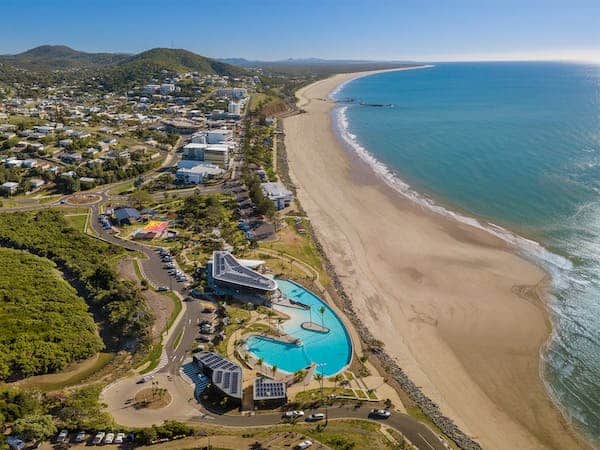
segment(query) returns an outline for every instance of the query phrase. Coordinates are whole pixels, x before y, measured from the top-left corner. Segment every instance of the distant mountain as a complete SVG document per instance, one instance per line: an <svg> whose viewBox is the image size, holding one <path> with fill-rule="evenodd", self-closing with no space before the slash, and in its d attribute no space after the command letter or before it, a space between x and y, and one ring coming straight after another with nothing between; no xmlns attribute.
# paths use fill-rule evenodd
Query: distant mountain
<svg viewBox="0 0 600 450"><path fill-rule="evenodd" d="M96 68L117 63L127 58L129 55L110 53L88 53L75 50L67 46L59 45L43 45L15 55L0 55L0 62L18 68L33 71L72 70L73 69Z"/></svg>

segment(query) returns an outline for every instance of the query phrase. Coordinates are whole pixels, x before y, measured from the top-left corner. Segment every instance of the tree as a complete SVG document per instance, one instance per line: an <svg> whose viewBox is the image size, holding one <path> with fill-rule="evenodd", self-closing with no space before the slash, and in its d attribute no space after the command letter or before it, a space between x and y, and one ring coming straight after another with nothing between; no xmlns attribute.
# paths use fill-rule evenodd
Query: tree
<svg viewBox="0 0 600 450"><path fill-rule="evenodd" d="M334 391L337 387L338 383L342 381L343 378L341 374L337 374L334 378Z"/></svg>
<svg viewBox="0 0 600 450"><path fill-rule="evenodd" d="M138 189L129 195L129 200L134 207L141 209L145 207L150 204L153 200L152 195L147 191L142 189Z"/></svg>
<svg viewBox="0 0 600 450"><path fill-rule="evenodd" d="M326 310L327 309L323 306L322 305L319 309L320 315L321 313L322 324L323 328L325 328L324 323L324 314Z"/></svg>
<svg viewBox="0 0 600 450"><path fill-rule="evenodd" d="M31 440L38 441L45 440L56 433L57 429L53 421L52 416L48 415L29 415L16 420L13 426L13 432L18 435L22 436L26 440Z"/></svg>

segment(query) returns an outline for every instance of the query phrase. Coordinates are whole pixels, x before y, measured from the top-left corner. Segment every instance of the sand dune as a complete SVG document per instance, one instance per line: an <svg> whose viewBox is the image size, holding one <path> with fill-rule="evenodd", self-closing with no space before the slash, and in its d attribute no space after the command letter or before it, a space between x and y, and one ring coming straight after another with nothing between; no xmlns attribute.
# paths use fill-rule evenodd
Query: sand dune
<svg viewBox="0 0 600 450"><path fill-rule="evenodd" d="M539 349L547 339L550 327L545 310L535 294L543 292L545 274L539 268L516 255L500 240L487 233L428 212L393 192L363 163L340 145L331 128L332 103L323 99L341 82L360 75L343 74L315 83L298 92L299 104L307 113L285 118L286 143L292 179L298 188L298 196L357 310L376 337L385 342L387 351L425 392L468 434L490 449L582 448L583 444L566 423L547 395L539 375Z"/></svg>

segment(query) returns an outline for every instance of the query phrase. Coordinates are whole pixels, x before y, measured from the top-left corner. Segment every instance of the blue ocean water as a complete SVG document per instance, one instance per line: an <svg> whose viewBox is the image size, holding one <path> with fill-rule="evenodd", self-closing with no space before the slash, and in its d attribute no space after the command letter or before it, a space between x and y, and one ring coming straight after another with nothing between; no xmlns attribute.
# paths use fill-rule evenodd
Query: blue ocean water
<svg viewBox="0 0 600 450"><path fill-rule="evenodd" d="M553 275L553 290L549 303L555 331L543 353L543 377L552 396L567 416L588 433L593 440L600 442L600 66L562 63L447 63L424 69L383 73L354 80L340 87L333 95L340 103L333 112L338 133L385 181L404 195L441 213L484 227L515 245L523 254L541 264Z"/></svg>

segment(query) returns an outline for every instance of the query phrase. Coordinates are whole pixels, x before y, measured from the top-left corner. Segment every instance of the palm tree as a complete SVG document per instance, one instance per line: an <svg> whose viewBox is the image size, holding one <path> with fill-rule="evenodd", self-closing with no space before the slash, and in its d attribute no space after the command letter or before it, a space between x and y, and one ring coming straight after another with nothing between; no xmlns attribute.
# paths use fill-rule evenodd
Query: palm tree
<svg viewBox="0 0 600 450"><path fill-rule="evenodd" d="M277 365L273 365L272 368L272 376L275 377L275 373L276 375L278 369Z"/></svg>
<svg viewBox="0 0 600 450"><path fill-rule="evenodd" d="M321 313L322 324L323 328L325 328L324 323L324 314L326 310L324 306L321 306L319 309L320 315Z"/></svg>
<svg viewBox="0 0 600 450"><path fill-rule="evenodd" d="M258 366L262 366L264 362L263 358L259 358L257 361L256 365Z"/></svg>
<svg viewBox="0 0 600 450"><path fill-rule="evenodd" d="M337 374L334 378L333 380L334 382L334 391L335 391L339 382L342 381L343 378L341 374Z"/></svg>

